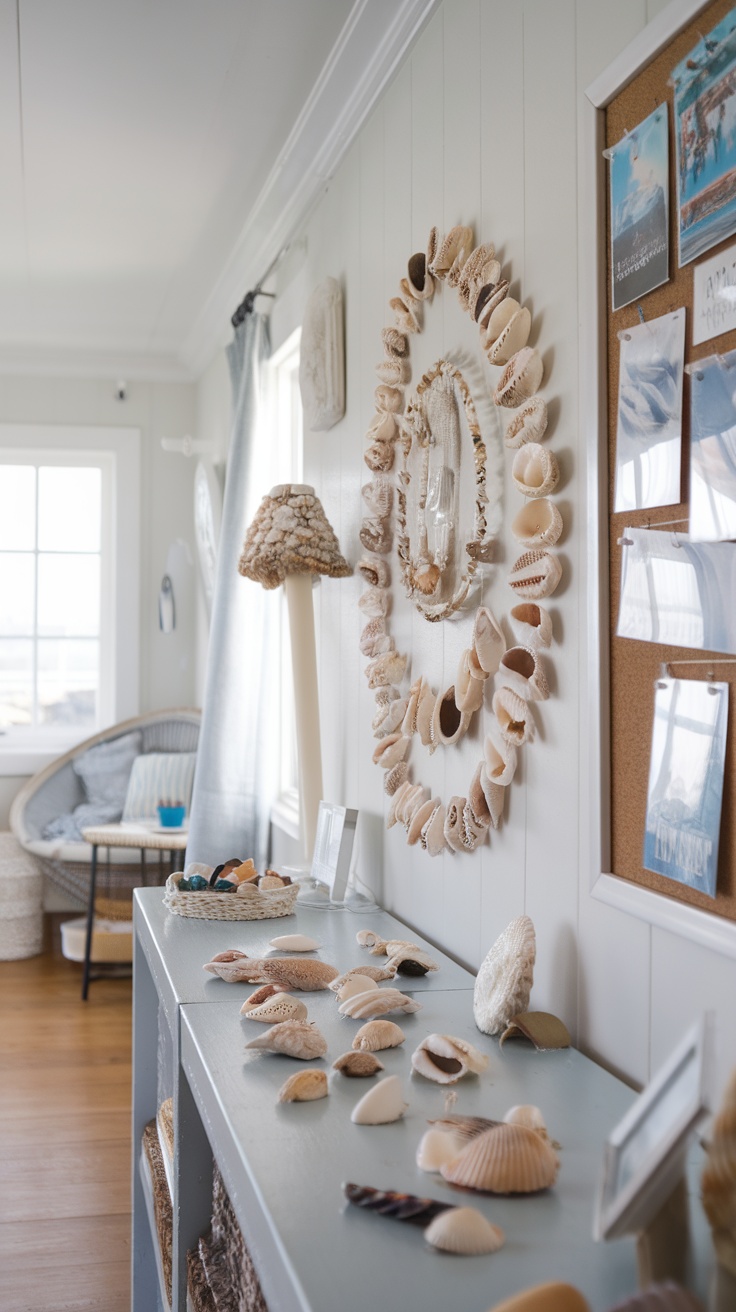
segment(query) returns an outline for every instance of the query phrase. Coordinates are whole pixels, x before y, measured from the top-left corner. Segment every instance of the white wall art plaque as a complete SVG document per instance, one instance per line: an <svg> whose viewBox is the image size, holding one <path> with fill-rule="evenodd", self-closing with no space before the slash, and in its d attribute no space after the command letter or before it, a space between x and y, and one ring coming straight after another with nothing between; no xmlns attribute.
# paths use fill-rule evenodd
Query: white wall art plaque
<svg viewBox="0 0 736 1312"><path fill-rule="evenodd" d="M679 503L681 490L682 402L685 331L685 307L674 312L621 331L616 454L615 512Z"/></svg>
<svg viewBox="0 0 736 1312"><path fill-rule="evenodd" d="M736 538L736 405L734 401L736 390L736 351L722 356L713 356L690 367L691 385L690 502L690 536L692 540L724 541Z"/></svg>
<svg viewBox="0 0 736 1312"><path fill-rule="evenodd" d="M719 846L729 694L729 684L676 679L660 679L655 686L655 700L643 860L644 868L681 883L715 898Z"/></svg>
<svg viewBox="0 0 736 1312"><path fill-rule="evenodd" d="M620 600L617 636L679 647L736 654L736 546L730 543L696 543L683 534L626 527L622 535L622 559Z"/></svg>
<svg viewBox="0 0 736 1312"><path fill-rule="evenodd" d="M710 259L695 266L693 270L693 302L692 341L695 346L736 328L736 244Z"/></svg>

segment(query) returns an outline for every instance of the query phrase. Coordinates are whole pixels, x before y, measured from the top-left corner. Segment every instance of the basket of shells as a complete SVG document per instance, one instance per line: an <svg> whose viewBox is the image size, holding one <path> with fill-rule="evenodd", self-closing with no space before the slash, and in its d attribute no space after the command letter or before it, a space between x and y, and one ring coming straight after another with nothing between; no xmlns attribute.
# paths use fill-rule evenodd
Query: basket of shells
<svg viewBox="0 0 736 1312"><path fill-rule="evenodd" d="M298 884L293 883L289 877L268 869L263 876L259 874L252 860L242 861L237 857L214 868L194 863L188 866L184 873L172 873L166 881L164 903L170 911L183 916L222 920L249 920L282 917L293 912L298 893Z"/></svg>

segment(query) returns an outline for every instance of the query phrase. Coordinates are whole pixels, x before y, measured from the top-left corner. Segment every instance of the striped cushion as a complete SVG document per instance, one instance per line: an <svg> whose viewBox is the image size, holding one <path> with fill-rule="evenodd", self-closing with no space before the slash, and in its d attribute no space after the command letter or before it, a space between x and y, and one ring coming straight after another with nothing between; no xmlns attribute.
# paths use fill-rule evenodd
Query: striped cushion
<svg viewBox="0 0 736 1312"><path fill-rule="evenodd" d="M181 803L189 807L193 781L196 753L149 753L137 757L132 768L122 819L128 821L156 818L158 805L164 802Z"/></svg>

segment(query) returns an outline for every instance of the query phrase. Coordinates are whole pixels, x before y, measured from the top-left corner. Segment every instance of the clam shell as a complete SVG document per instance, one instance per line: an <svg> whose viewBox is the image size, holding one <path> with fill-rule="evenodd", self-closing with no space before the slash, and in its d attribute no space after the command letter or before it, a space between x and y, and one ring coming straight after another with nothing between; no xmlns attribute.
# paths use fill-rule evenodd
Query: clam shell
<svg viewBox="0 0 736 1312"><path fill-rule="evenodd" d="M517 514L511 524L511 531L518 541L530 548L536 548L555 545L561 534L563 526L562 516L556 505L545 497L529 500Z"/></svg>
<svg viewBox="0 0 736 1312"><path fill-rule="evenodd" d="M495 1305L489 1312L592 1312L588 1302L580 1292L569 1284L555 1281L533 1286ZM660 1308L657 1312L665 1312Z"/></svg>
<svg viewBox="0 0 736 1312"><path fill-rule="evenodd" d="M486 771L489 781L504 787L508 786L513 778L517 767L518 757L517 748L502 737L499 731L496 735L489 733L484 740L484 755Z"/></svg>
<svg viewBox="0 0 736 1312"><path fill-rule="evenodd" d="M507 580L509 585L517 595L529 600L541 600L552 594L559 584L562 574L562 567L558 557L545 550L530 550L519 557L514 564Z"/></svg>
<svg viewBox="0 0 736 1312"><path fill-rule="evenodd" d="M380 1019L371 1021L365 1024L358 1030L353 1039L352 1048L358 1051L374 1052L398 1046L404 1042L405 1036L400 1027L396 1023Z"/></svg>
<svg viewBox="0 0 736 1312"><path fill-rule="evenodd" d="M314 991L327 988L329 984L339 973L335 967L327 963L311 958L300 959L288 958L271 958L260 962L261 976L265 982L271 982L280 986L285 991L296 989L304 991Z"/></svg>
<svg viewBox="0 0 736 1312"><path fill-rule="evenodd" d="M451 1162L441 1168L441 1174L450 1183L481 1191L504 1194L536 1192L554 1185L559 1167L559 1161L555 1152L538 1134L524 1126L500 1124L478 1136Z"/></svg>
<svg viewBox="0 0 736 1312"><path fill-rule="evenodd" d="M259 1005L250 1007L247 1003L241 1008L241 1015L250 1020L272 1025L291 1020L305 1020L308 1014L307 1008L303 1002L285 993L277 992Z"/></svg>
<svg viewBox="0 0 736 1312"><path fill-rule="evenodd" d="M386 979L393 978L393 972L382 966L375 966L366 964L351 969L338 976L328 986L331 991L338 993L344 984L351 976L360 975L375 982Z"/></svg>
<svg viewBox="0 0 736 1312"><path fill-rule="evenodd" d="M399 762L386 773L384 777L384 790L388 796L392 796L403 782L407 781L409 768L406 761Z"/></svg>
<svg viewBox="0 0 736 1312"><path fill-rule="evenodd" d="M490 1222L476 1209L468 1207L452 1208L440 1214L427 1227L425 1234L428 1243L440 1250L462 1255L487 1254L498 1251L505 1242L504 1230Z"/></svg>
<svg viewBox="0 0 736 1312"><path fill-rule="evenodd" d="M395 988L385 987L362 992L346 999L339 1007L340 1014L349 1018L365 1020L395 1013L409 1014L420 1010L422 1004Z"/></svg>
<svg viewBox="0 0 736 1312"><path fill-rule="evenodd" d="M374 947L385 942L376 932L368 930L357 931L356 937L356 941L360 947Z"/></svg>
<svg viewBox="0 0 736 1312"><path fill-rule="evenodd" d="M504 442L508 449L516 449L529 442L540 442L546 431L548 422L547 404L542 397L534 396L511 417L504 434Z"/></svg>
<svg viewBox="0 0 736 1312"><path fill-rule="evenodd" d="M407 267L407 279L409 290L414 299L418 300L431 299L434 291L434 281L427 267L428 259L423 251L410 256Z"/></svg>
<svg viewBox="0 0 736 1312"><path fill-rule="evenodd" d="M379 1071L385 1069L382 1063L370 1052L352 1050L343 1054L333 1062L333 1068L349 1078L366 1078L375 1074Z"/></svg>
<svg viewBox="0 0 736 1312"><path fill-rule="evenodd" d="M320 946L319 942L312 937L300 934L293 934L291 935L283 935L277 936L269 940L269 946L283 951L296 952L309 952L318 949Z"/></svg>
<svg viewBox="0 0 736 1312"><path fill-rule="evenodd" d="M464 1139L450 1131L430 1128L423 1135L416 1152L416 1163L419 1169L428 1172L438 1172L441 1166L456 1158L464 1145Z"/></svg>
<svg viewBox="0 0 736 1312"><path fill-rule="evenodd" d="M278 1102L297 1102L318 1100L327 1096L329 1091L327 1076L323 1070L315 1069L300 1070L289 1077L280 1088L278 1095Z"/></svg>
<svg viewBox="0 0 736 1312"><path fill-rule="evenodd" d="M426 1078L441 1084L451 1084L456 1082L468 1073L478 1074L485 1070L489 1063L489 1057L465 1041L453 1036L438 1034L429 1034L416 1048L411 1059L412 1069Z"/></svg>
<svg viewBox="0 0 736 1312"><path fill-rule="evenodd" d="M516 310L487 351L488 358L491 364L498 365L506 365L516 353L526 346L531 328L531 316L529 310L525 307L521 307ZM502 302L502 306L507 305L508 301Z"/></svg>
<svg viewBox="0 0 736 1312"><path fill-rule="evenodd" d="M517 450L512 463L512 479L518 491L527 498L542 498L553 492L559 481L559 468L555 455L550 449L535 442L528 442Z"/></svg>
<svg viewBox="0 0 736 1312"><path fill-rule="evenodd" d="M508 280L499 278L496 282L481 289L477 298L474 311L474 316L479 326L481 333L485 335L492 313L508 294L510 284Z"/></svg>
<svg viewBox="0 0 736 1312"><path fill-rule="evenodd" d="M246 1043L246 1049L256 1049L279 1053L302 1060L308 1060L323 1056L327 1049L327 1043L320 1031L314 1024L297 1020L286 1020L272 1027L264 1033Z"/></svg>
<svg viewBox="0 0 736 1312"><path fill-rule="evenodd" d="M533 602L522 602L511 608L510 619L516 635L519 642L534 649L545 648L549 647L552 639L552 618L544 608Z"/></svg>
<svg viewBox="0 0 736 1312"><path fill-rule="evenodd" d="M348 1183L343 1186L345 1197L354 1205L398 1221L414 1223L423 1226L449 1208L448 1204L429 1199L395 1191L383 1191L370 1187Z"/></svg>
<svg viewBox="0 0 736 1312"><path fill-rule="evenodd" d="M488 1130L502 1123L497 1120L476 1116L448 1115L447 1116L430 1120L430 1125L435 1126L443 1132L453 1134L461 1147Z"/></svg>
<svg viewBox="0 0 736 1312"><path fill-rule="evenodd" d="M378 1081L356 1104L351 1114L351 1120L354 1124L373 1125L390 1123L401 1118L408 1105L404 1100L400 1077L393 1075Z"/></svg>
<svg viewBox="0 0 736 1312"><path fill-rule="evenodd" d="M719 1262L736 1277L736 1070L727 1085L722 1104L713 1122L701 1183L701 1192L704 1209L712 1231L714 1245Z"/></svg>
<svg viewBox="0 0 736 1312"><path fill-rule="evenodd" d="M358 973L351 973L337 992L337 997L342 1001L371 989L377 989L378 985L376 981L365 975Z"/></svg>
<svg viewBox="0 0 736 1312"><path fill-rule="evenodd" d="M541 358L536 349L525 346L514 355L508 363L493 394L494 402L498 405L515 409L530 399L538 389L541 384L543 376L543 366Z"/></svg>
<svg viewBox="0 0 736 1312"><path fill-rule="evenodd" d="M519 645L508 649L502 657L499 673L505 685L511 688L526 701L546 700L549 696L549 687L541 659L533 648Z"/></svg>
<svg viewBox="0 0 736 1312"><path fill-rule="evenodd" d="M489 608L483 606L478 609L474 622L472 644L481 672L486 676L490 676L497 671L501 657L506 648L506 642L502 631L497 621Z"/></svg>
<svg viewBox="0 0 736 1312"><path fill-rule="evenodd" d="M534 739L535 727L529 707L525 700L509 687L501 686L493 695L492 706L501 736L510 744L518 747Z"/></svg>
<svg viewBox="0 0 736 1312"><path fill-rule="evenodd" d="M446 746L453 745L464 735L470 725L471 713L460 710L455 700L455 688L452 684L444 693L439 694L435 702L431 725L431 738L435 746L441 744Z"/></svg>
<svg viewBox="0 0 736 1312"><path fill-rule="evenodd" d="M382 330L381 335L385 354L388 359L398 359L402 360L407 358L409 354L409 343L406 334L393 327L387 327Z"/></svg>
<svg viewBox="0 0 736 1312"><path fill-rule="evenodd" d="M527 1010L533 979L533 971L536 954L536 943L533 923L527 915L512 920L495 942L480 967L474 987L473 1012L476 1026L485 1034L498 1034L507 1024L511 1017Z"/></svg>

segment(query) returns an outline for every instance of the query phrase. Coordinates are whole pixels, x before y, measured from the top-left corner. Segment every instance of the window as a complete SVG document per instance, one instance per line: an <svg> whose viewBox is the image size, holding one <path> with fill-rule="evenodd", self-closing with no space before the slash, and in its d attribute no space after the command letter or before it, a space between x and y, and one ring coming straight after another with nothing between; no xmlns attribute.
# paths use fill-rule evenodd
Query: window
<svg viewBox="0 0 736 1312"><path fill-rule="evenodd" d="M138 711L139 435L137 431L0 426L0 773L22 772L39 766L38 754L56 755L99 729Z"/></svg>

